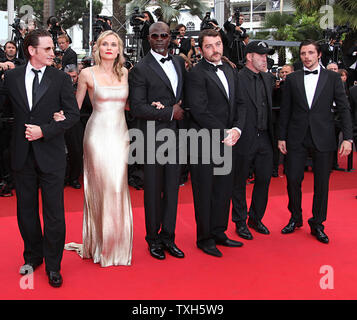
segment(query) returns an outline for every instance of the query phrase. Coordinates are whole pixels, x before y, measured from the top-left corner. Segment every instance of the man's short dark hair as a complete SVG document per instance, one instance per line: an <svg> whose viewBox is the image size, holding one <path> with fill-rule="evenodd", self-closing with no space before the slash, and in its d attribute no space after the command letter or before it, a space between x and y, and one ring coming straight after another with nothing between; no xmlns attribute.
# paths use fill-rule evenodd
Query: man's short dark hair
<svg viewBox="0 0 357 320"><path fill-rule="evenodd" d="M24 53L27 59L30 59L31 57L28 50L29 46L36 47L38 46L39 42L39 38L44 37L52 37L50 33L46 30L42 29L36 29L27 34L24 40Z"/></svg>
<svg viewBox="0 0 357 320"><path fill-rule="evenodd" d="M6 49L6 46L9 44L13 44L11 45L15 46L17 52L17 47L16 42L15 42L11 40L10 40L6 42L4 46L4 49Z"/></svg>
<svg viewBox="0 0 357 320"><path fill-rule="evenodd" d="M219 36L222 40L220 32L217 31L213 29L205 29L200 32L198 40L199 47L202 49L202 47L203 41L205 37L215 37Z"/></svg>
<svg viewBox="0 0 357 320"><path fill-rule="evenodd" d="M183 24L178 24L175 29L177 31L183 27L185 28L185 31L187 29L185 25Z"/></svg>
<svg viewBox="0 0 357 320"><path fill-rule="evenodd" d="M318 54L322 53L321 52L321 48L320 46L315 40L307 39L308 40L304 40L300 43L299 50L299 55L301 51L302 46L303 47L304 46L313 45L316 49Z"/></svg>

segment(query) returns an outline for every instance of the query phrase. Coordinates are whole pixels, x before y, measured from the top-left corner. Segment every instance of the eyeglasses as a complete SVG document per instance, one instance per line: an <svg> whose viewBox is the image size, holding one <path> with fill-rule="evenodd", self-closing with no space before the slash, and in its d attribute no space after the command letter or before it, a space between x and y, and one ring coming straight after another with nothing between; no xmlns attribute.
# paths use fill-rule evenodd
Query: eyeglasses
<svg viewBox="0 0 357 320"><path fill-rule="evenodd" d="M51 49L54 53L55 51L55 47L45 47L47 48L43 47L37 47L39 46L35 47L36 48L40 48L45 50L46 53L47 51L47 53L51 51Z"/></svg>
<svg viewBox="0 0 357 320"><path fill-rule="evenodd" d="M169 35L168 33L164 33L158 34L154 33L150 35L151 38L155 40L159 39L159 37L162 39L166 39L170 36Z"/></svg>

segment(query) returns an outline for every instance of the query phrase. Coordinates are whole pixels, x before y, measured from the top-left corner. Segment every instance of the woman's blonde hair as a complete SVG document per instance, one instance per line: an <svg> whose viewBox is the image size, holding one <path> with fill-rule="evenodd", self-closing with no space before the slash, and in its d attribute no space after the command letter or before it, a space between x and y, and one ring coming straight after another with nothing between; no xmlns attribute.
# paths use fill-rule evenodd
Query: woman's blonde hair
<svg viewBox="0 0 357 320"><path fill-rule="evenodd" d="M94 54L95 63L96 65L100 65L101 61L100 50L99 50L101 43L107 36L112 35L117 38L118 42L119 49L119 53L114 62L113 66L113 70L114 72L117 76L119 81L121 80L121 76L123 75L122 69L125 62L125 59L123 53L123 42L117 33L111 30L104 31L106 32L101 33L97 40L96 45L97 45L97 49Z"/></svg>

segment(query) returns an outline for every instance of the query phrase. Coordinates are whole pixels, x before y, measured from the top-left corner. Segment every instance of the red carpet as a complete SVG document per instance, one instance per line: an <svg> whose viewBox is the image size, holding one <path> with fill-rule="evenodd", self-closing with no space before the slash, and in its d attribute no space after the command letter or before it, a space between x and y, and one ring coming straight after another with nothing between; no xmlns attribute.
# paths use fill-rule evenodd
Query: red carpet
<svg viewBox="0 0 357 320"><path fill-rule="evenodd" d="M328 216L325 229L330 238L330 244L324 245L310 235L307 220L311 217L312 195L312 172L306 173L303 185L303 206L304 226L291 235L283 235L279 232L289 219L287 207L286 182L285 177L272 178L269 202L264 221L272 233L268 236L258 234L253 231L254 241L241 240L245 243L242 248L231 248L219 247L223 254L222 258L211 257L198 250L195 245L195 226L191 187L189 183L180 189L180 200L176 233L176 242L187 256L182 260L167 256L166 260L160 261L150 258L145 240L143 198L143 191L131 190L134 220L134 238L132 266L103 268L89 260L83 260L74 252L65 251L62 266L64 281L62 288L56 289L49 286L43 265L34 273L33 282L24 284L33 285L33 289L20 289L25 280L17 273L23 262L22 255L23 247L16 220L16 198L0 198L0 254L2 263L0 265L0 299L24 299L28 300L41 299L51 300L58 299L70 300L74 299L167 300L195 300L300 299L356 299L357 268L357 255L356 251L357 237L356 229L357 225L357 173L353 172L333 172L331 177ZM65 191L67 234L67 242L81 242L83 190L75 190L67 187ZM319 271L322 266L328 266L334 271L329 283L333 285L333 289L321 289L320 280L326 275L326 270ZM230 238L237 239L234 225L230 221L227 234ZM253 185L248 185L249 196ZM346 167L342 159L340 166Z"/></svg>

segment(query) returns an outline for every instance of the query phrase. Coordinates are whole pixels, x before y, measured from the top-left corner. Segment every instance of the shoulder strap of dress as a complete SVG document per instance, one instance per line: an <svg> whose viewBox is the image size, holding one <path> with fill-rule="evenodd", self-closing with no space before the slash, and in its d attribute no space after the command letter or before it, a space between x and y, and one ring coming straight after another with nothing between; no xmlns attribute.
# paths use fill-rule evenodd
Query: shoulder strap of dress
<svg viewBox="0 0 357 320"><path fill-rule="evenodd" d="M97 87L97 84L94 72L92 68L90 68L90 72L91 72L94 83L94 86Z"/></svg>

